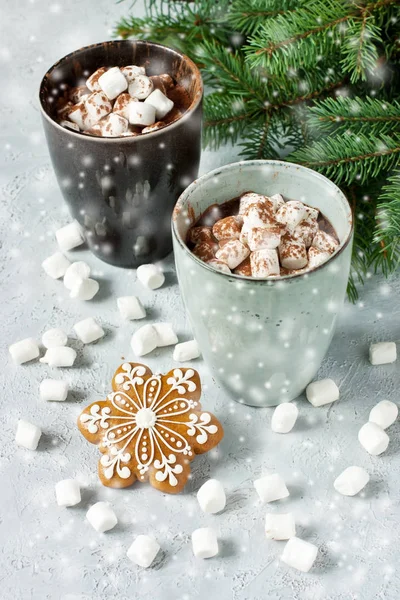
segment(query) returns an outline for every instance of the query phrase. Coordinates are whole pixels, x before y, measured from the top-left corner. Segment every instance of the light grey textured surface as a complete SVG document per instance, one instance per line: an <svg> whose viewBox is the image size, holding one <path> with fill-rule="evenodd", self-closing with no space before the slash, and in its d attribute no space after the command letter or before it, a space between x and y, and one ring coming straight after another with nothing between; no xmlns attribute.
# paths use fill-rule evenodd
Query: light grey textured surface
<svg viewBox="0 0 400 600"><path fill-rule="evenodd" d="M0 36L1 94L1 312L2 316L1 381L0 537L1 541L0 592L1 600L74 600L133 599L190 600L199 599L266 600L312 599L331 600L397 600L400 596L398 562L400 477L399 472L400 428L398 422L388 430L391 440L388 451L380 457L370 457L359 445L356 432L367 419L370 408L383 397L398 402L399 364L371 368L366 359L370 341L400 340L399 277L387 282L371 276L357 306L345 305L333 344L319 374L332 377L340 386L341 398L336 404L318 410L299 399L300 417L293 433L282 437L269 431L271 409L251 409L232 403L211 379L202 360L192 364L200 370L205 386L202 402L224 422L226 435L219 449L193 462L193 477L182 496L165 496L146 486L136 485L125 492L101 487L95 474L98 452L79 433L74 423L82 407L108 393L111 377L122 356L133 359L128 340L137 325L122 323L115 304L117 295L138 294L148 310L148 320L172 321L182 341L191 338L170 258L165 261L167 285L153 293L142 289L134 274L105 266L83 249L70 254L88 261L101 282L101 291L94 301L85 303L70 300L62 283L49 279L40 268L41 261L55 250L54 230L69 220L49 162L38 113L36 91L45 68L74 48L110 37L108 32L118 15L126 13L130 2L114 5L110 0L57 2L4 2ZM73 389L66 403L42 403L37 396L40 379L61 374L37 362L16 368L7 353L7 345L27 336L39 338L48 327L59 326L71 334L73 323L89 315L96 316L108 333L98 344L85 346L71 339L78 352L77 366L61 372ZM263 531L266 507L259 504L251 481L262 473L276 470L283 475L292 494L287 500L272 506L271 511L294 510L300 536L320 546L318 561L310 574L299 574L278 562L283 543L266 541ZM219 478L227 488L228 504L223 514L212 517L199 513L194 493L209 476ZM153 568L144 572L130 563L125 554L135 534L154 533L163 549ZM360 497L340 498L333 489L333 480L349 463L366 467L372 479ZM190 543L191 530L203 525L216 526L220 540L220 556L205 562L193 559ZM100 536L85 521L85 510L96 500L110 500L119 518L118 527ZM83 486L83 502L73 509L61 509L55 505L54 484L65 477L78 477ZM17 419L22 417L40 425L44 432L37 453L17 448L13 441ZM150 355L146 362L160 373L172 367L172 348L165 348ZM229 148L218 154L205 153L202 172L236 158Z"/></svg>

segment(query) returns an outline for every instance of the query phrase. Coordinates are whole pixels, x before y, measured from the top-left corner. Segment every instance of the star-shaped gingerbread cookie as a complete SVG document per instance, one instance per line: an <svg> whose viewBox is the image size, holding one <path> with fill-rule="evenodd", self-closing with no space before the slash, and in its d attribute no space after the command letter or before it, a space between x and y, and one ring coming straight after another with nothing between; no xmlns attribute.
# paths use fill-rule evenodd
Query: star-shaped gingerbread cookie
<svg viewBox="0 0 400 600"><path fill-rule="evenodd" d="M116 488L128 487L136 481L150 481L152 486L164 492L177 493L183 489L190 473L190 462L196 454L205 453L217 445L223 437L223 429L220 423L211 413L202 411L199 401L201 390L199 374L193 369L176 368L164 375L153 375L152 371L144 365L135 363L124 363L117 369L112 381L113 392L105 400L93 403L82 412L78 420L78 427L88 441L98 446L102 455L98 465L99 477L104 485Z"/></svg>

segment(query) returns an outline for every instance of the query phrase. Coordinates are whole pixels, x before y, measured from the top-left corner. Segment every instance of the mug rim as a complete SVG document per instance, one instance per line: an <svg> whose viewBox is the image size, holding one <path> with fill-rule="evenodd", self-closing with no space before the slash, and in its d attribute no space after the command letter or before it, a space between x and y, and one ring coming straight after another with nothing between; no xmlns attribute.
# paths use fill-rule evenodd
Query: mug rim
<svg viewBox="0 0 400 600"><path fill-rule="evenodd" d="M263 284L266 282L270 285L277 284L282 281L302 278L306 279L310 276L329 265L346 249L352 238L354 227L354 218L350 203L341 189L332 181L318 172L314 170L296 163L287 162L282 160L275 160L255 159L234 162L212 170L204 174L192 182L182 193L176 202L172 216L172 231L173 237L188 256L203 268L219 276L226 278L233 278L240 281ZM293 168L308 172L327 183L338 191L344 203L348 207L349 211L348 221L349 225L349 230L345 239L341 242L338 250L325 262L303 273L283 275L276 275L263 278L254 278L232 273L225 273L213 268L209 265L193 254L179 234L176 224L180 211L190 205L190 203L185 204L187 200L187 196L198 186L199 182L204 181L217 176L223 172L242 168L242 167L251 165L262 166L269 165L278 167Z"/></svg>
<svg viewBox="0 0 400 600"><path fill-rule="evenodd" d="M109 142L128 143L137 142L143 138L147 139L151 136L162 135L164 132L178 126L181 122L186 121L199 105L202 101L204 90L204 86L200 70L191 58L175 49L158 43L144 40L107 40L109 41L100 42L82 47L69 53L58 60L48 69L42 78L39 87L39 105L42 116L54 126L72 137L71 139L81 138L90 139L99 143L111 143ZM186 112L178 119L160 129L141 135L131 136L108 137L88 135L82 135L82 132L77 132L72 129L63 127L48 114L43 106L41 93L45 82L53 71L65 62L72 60L78 54L93 48L99 47L108 44L112 45L121 44L132 44L156 47L160 48L174 54L182 59L189 65L199 78L200 85L199 90Z"/></svg>

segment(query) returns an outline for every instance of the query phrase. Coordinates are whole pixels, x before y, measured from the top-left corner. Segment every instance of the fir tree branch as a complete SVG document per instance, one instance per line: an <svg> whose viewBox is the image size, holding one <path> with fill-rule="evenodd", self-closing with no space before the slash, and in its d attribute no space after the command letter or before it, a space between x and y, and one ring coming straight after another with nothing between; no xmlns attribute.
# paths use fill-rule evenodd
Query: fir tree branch
<svg viewBox="0 0 400 600"><path fill-rule="evenodd" d="M301 0L233 0L228 15L228 20L234 29L236 29L245 35L254 34L259 27L264 24L266 19L285 13L286 11L295 9L301 5Z"/></svg>
<svg viewBox="0 0 400 600"><path fill-rule="evenodd" d="M363 10L361 20L356 20L352 19L348 21L348 28L341 49L342 58L341 63L345 72L349 73L351 82L354 83L359 80L366 80L368 73L372 73L376 67L378 56L377 44L382 42L379 28L375 25L373 17L368 15L367 10Z"/></svg>
<svg viewBox="0 0 400 600"><path fill-rule="evenodd" d="M218 148L221 144L229 142L234 144L240 136L244 135L246 130L254 119L261 113L256 110L251 111L242 97L236 97L234 102L224 94L216 92L206 96L204 103L205 107L204 132L204 143L212 148Z"/></svg>
<svg viewBox="0 0 400 600"><path fill-rule="evenodd" d="M364 134L354 135L338 134L314 143L291 154L288 159L320 171L340 185L341 183L350 184L356 181L362 184L369 178L374 178L384 171L390 171L398 163L400 156L400 135L396 134L391 137L387 135L382 135L377 139L371 139Z"/></svg>
<svg viewBox="0 0 400 600"><path fill-rule="evenodd" d="M380 258L380 264L386 274L394 271L400 266L400 171L388 178L388 183L384 186L378 199L377 210L377 223L374 237L374 241L381 245Z"/></svg>

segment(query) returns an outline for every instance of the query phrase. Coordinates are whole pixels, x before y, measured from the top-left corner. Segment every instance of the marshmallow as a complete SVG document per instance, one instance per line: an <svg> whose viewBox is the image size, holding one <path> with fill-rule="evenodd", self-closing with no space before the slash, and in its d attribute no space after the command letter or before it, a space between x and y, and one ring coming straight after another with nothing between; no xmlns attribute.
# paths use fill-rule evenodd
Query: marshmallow
<svg viewBox="0 0 400 600"><path fill-rule="evenodd" d="M254 227L249 229L247 233L247 242L249 247L251 251L255 251L260 250L267 248L271 248L273 249L278 247L280 243L281 239L281 230L279 226L271 226L269 227Z"/></svg>
<svg viewBox="0 0 400 600"><path fill-rule="evenodd" d="M46 349L54 347L58 347L67 345L68 339L67 334L63 330L56 328L48 330L42 335L42 344Z"/></svg>
<svg viewBox="0 0 400 600"><path fill-rule="evenodd" d="M306 389L306 396L308 401L315 407L319 407L333 402L339 400L339 390L337 386L333 380L329 379L322 379L324 380L315 381L309 384Z"/></svg>
<svg viewBox="0 0 400 600"><path fill-rule="evenodd" d="M20 446L30 450L36 450L42 433L40 428L33 424L27 421L20 419L18 422L16 434L15 438L15 442Z"/></svg>
<svg viewBox="0 0 400 600"><path fill-rule="evenodd" d="M68 101L67 103L63 105L60 109L57 110L57 116L61 119L66 119L71 110L73 109L75 105L72 102Z"/></svg>
<svg viewBox="0 0 400 600"><path fill-rule="evenodd" d="M153 89L153 82L145 75L137 75L129 84L128 92L131 96L140 100L144 100L152 93ZM149 122L145 124L150 124Z"/></svg>
<svg viewBox="0 0 400 600"><path fill-rule="evenodd" d="M40 359L40 362L47 364L51 367L70 367L73 365L77 355L75 350L69 347L62 347L50 348L46 350L45 356Z"/></svg>
<svg viewBox="0 0 400 600"><path fill-rule="evenodd" d="M371 344L369 350L369 359L372 365L379 365L391 363L395 362L397 358L397 353L396 344L393 342L380 342L382 343Z"/></svg>
<svg viewBox="0 0 400 600"><path fill-rule="evenodd" d="M213 267L214 269L224 273L230 274L232 272L231 271L226 263L220 260L216 259L212 259L207 261L207 264Z"/></svg>
<svg viewBox="0 0 400 600"><path fill-rule="evenodd" d="M163 347L171 345L174 345L178 343L178 339L172 327L171 323L156 323L152 325L156 332L158 340L157 341L157 347Z"/></svg>
<svg viewBox="0 0 400 600"><path fill-rule="evenodd" d="M68 393L68 383L64 381L60 380L48 379L44 379L40 384L40 396L41 400L47 401L51 401L62 402L66 400Z"/></svg>
<svg viewBox="0 0 400 600"><path fill-rule="evenodd" d="M240 197L239 206L239 210L238 215L244 215L247 210L251 205L256 204L262 203L267 200L271 201L266 196L252 192L249 192ZM274 206L274 201L272 201L272 206Z"/></svg>
<svg viewBox="0 0 400 600"><path fill-rule="evenodd" d="M276 215L276 219L285 226L289 232L293 232L294 230L299 224L306 216L306 212L303 203L298 201L288 201L277 211Z"/></svg>
<svg viewBox="0 0 400 600"><path fill-rule="evenodd" d="M273 203L275 212L277 212L285 203L285 201L281 194L277 193L269 197L269 200Z"/></svg>
<svg viewBox="0 0 400 600"><path fill-rule="evenodd" d="M204 559L213 557L218 554L218 543L216 534L214 530L208 526L204 528L200 528L196 530L192 533L192 542L193 552L196 557Z"/></svg>
<svg viewBox="0 0 400 600"><path fill-rule="evenodd" d="M322 251L331 254L335 251L338 246L337 242L332 236L321 230L320 229L313 239L312 245Z"/></svg>
<svg viewBox="0 0 400 600"><path fill-rule="evenodd" d="M310 206L306 205L304 205L304 209L305 213L304 221L310 224L317 221L319 214L319 210Z"/></svg>
<svg viewBox="0 0 400 600"><path fill-rule="evenodd" d="M258 250L251 253L250 257L251 273L253 278L264 278L266 277L280 274L280 269L278 255L276 249L266 249Z"/></svg>
<svg viewBox="0 0 400 600"><path fill-rule="evenodd" d="M38 357L40 353L39 348L36 342L33 338L27 338L17 342L9 346L9 352L13 359L16 364L22 364L30 361Z"/></svg>
<svg viewBox="0 0 400 600"><path fill-rule="evenodd" d="M369 480L369 475L363 468L356 466L350 466L343 471L335 480L333 485L336 491L341 494L347 496L353 496L357 494L365 487Z"/></svg>
<svg viewBox="0 0 400 600"><path fill-rule="evenodd" d="M307 265L308 261L306 247L302 240L296 240L285 235L279 247L279 254L282 267L290 270L294 269L296 270L301 269Z"/></svg>
<svg viewBox="0 0 400 600"><path fill-rule="evenodd" d="M142 568L148 568L153 562L160 549L159 545L155 539L146 535L138 535L128 550L127 555L130 560Z"/></svg>
<svg viewBox="0 0 400 600"><path fill-rule="evenodd" d="M164 86L167 90L175 86L173 78L168 74L166 73L155 76L149 77L152 79L153 83L155 79L159 79L163 81Z"/></svg>
<svg viewBox="0 0 400 600"><path fill-rule="evenodd" d="M146 71L145 72L145 67L133 65L129 65L120 68L121 73L124 75L128 82L129 83L136 77L139 75L145 75Z"/></svg>
<svg viewBox="0 0 400 600"><path fill-rule="evenodd" d="M226 263L231 270L235 268L241 263L249 256L250 252L249 248L243 244L238 240L231 240L216 252L216 258Z"/></svg>
<svg viewBox="0 0 400 600"><path fill-rule="evenodd" d="M118 521L116 516L114 512L107 502L97 502L87 511L86 516L87 519L94 529L99 532L102 533L111 529L116 525Z"/></svg>
<svg viewBox="0 0 400 600"><path fill-rule="evenodd" d="M78 222L75 220L56 231L56 238L61 250L66 251L70 250L74 248L83 244L85 240L81 227Z"/></svg>
<svg viewBox="0 0 400 600"><path fill-rule="evenodd" d="M199 226L189 229L188 241L194 244L201 242L215 243L215 239L212 232L212 228L208 226Z"/></svg>
<svg viewBox="0 0 400 600"><path fill-rule="evenodd" d="M141 132L143 134L158 130L163 127L167 125L166 124L164 121L158 121L152 125L143 128Z"/></svg>
<svg viewBox="0 0 400 600"><path fill-rule="evenodd" d="M389 437L383 429L378 425L372 422L368 422L361 427L358 434L358 439L360 443L368 453L375 456L383 453L387 449L389 442Z"/></svg>
<svg viewBox="0 0 400 600"><path fill-rule="evenodd" d="M162 286L165 280L165 276L159 267L153 264L146 264L138 266L136 274L139 280L144 286L152 290L157 289Z"/></svg>
<svg viewBox="0 0 400 600"><path fill-rule="evenodd" d="M102 119L101 123L101 132L103 137L118 137L127 132L129 127L128 120L118 114L112 113Z"/></svg>
<svg viewBox="0 0 400 600"><path fill-rule="evenodd" d="M398 408L396 404L392 402L387 400L383 400L373 407L370 413L369 417L369 421L375 423L381 427L382 429L386 429L396 421L398 414Z"/></svg>
<svg viewBox="0 0 400 600"><path fill-rule="evenodd" d="M78 124L74 122L69 122L65 120L61 120L59 124L63 127L66 128L76 131L80 132L80 128Z"/></svg>
<svg viewBox="0 0 400 600"><path fill-rule="evenodd" d="M216 244L205 242L198 242L195 246L192 252L196 256L201 260L205 262L209 262L215 258L215 254L219 248Z"/></svg>
<svg viewBox="0 0 400 600"><path fill-rule="evenodd" d="M218 241L228 239L239 239L241 230L241 225L236 217L230 216L219 220L215 223L212 229L213 235Z"/></svg>
<svg viewBox="0 0 400 600"><path fill-rule="evenodd" d="M276 514L278 513L267 513L265 519L265 533L267 539L278 540L288 540L296 535L295 521L292 513Z"/></svg>
<svg viewBox="0 0 400 600"><path fill-rule="evenodd" d="M289 496L289 492L282 477L278 474L273 474L264 476L258 479L253 482L258 495L263 502L271 502L288 497Z"/></svg>
<svg viewBox="0 0 400 600"><path fill-rule="evenodd" d="M138 298L134 296L126 296L117 298L117 305L121 315L123 319L130 320L136 320L141 319L146 317L146 312L142 304Z"/></svg>
<svg viewBox="0 0 400 600"><path fill-rule="evenodd" d="M325 262L329 259L331 255L327 252L322 251L319 249L311 246L308 251L308 265L310 269L314 268L320 265Z"/></svg>
<svg viewBox="0 0 400 600"><path fill-rule="evenodd" d="M134 333L131 339L131 346L134 353L138 356L142 356L147 354L153 351L157 347L159 339L156 331L154 327L150 324L146 324Z"/></svg>
<svg viewBox="0 0 400 600"><path fill-rule="evenodd" d="M129 123L140 126L148 126L154 124L156 120L155 112L155 108L151 105L143 102L133 102L129 104Z"/></svg>
<svg viewBox="0 0 400 600"><path fill-rule="evenodd" d="M94 318L90 317L75 324L73 328L78 337L84 344L88 344L93 342L99 339L105 335L105 333L101 326L96 322Z"/></svg>
<svg viewBox="0 0 400 600"><path fill-rule="evenodd" d="M82 261L78 261L71 264L67 269L65 273L63 282L67 289L71 290L78 284L83 280L88 279L91 271L89 266L86 262Z"/></svg>
<svg viewBox="0 0 400 600"><path fill-rule="evenodd" d="M223 486L220 481L213 479L208 479L200 488L197 493L197 497L201 510L206 513L214 514L224 510L226 503L226 495Z"/></svg>
<svg viewBox="0 0 400 600"><path fill-rule="evenodd" d="M128 83L126 79L118 67L112 67L107 71L100 76L98 80L98 83L101 89L107 96L109 100L113 100L121 93L125 91L128 87Z"/></svg>
<svg viewBox="0 0 400 600"><path fill-rule="evenodd" d="M250 257L247 257L239 266L234 269L234 273L241 276L250 277L252 276L251 265Z"/></svg>
<svg viewBox="0 0 400 600"><path fill-rule="evenodd" d="M308 572L314 564L318 551L318 547L311 543L292 536L286 544L281 557L281 561L298 570L304 572Z"/></svg>
<svg viewBox="0 0 400 600"><path fill-rule="evenodd" d="M277 224L274 214L273 204L267 198L262 202L252 204L246 209L243 215L243 225L247 231L251 228L255 227L276 226Z"/></svg>
<svg viewBox="0 0 400 600"><path fill-rule="evenodd" d="M104 92L98 91L100 92L94 92L86 99L85 103L85 107L87 112L90 117L96 121L98 121L107 115L112 111L112 105L107 96Z"/></svg>
<svg viewBox="0 0 400 600"><path fill-rule="evenodd" d="M90 94L90 89L86 86L80 86L72 88L71 88L68 95L68 99L74 104L79 102L83 99L84 101L88 98Z"/></svg>
<svg viewBox="0 0 400 600"><path fill-rule="evenodd" d="M156 89L150 93L145 100L145 104L151 105L155 108L157 121L163 119L172 109L175 103L167 97L160 89Z"/></svg>
<svg viewBox="0 0 400 600"><path fill-rule="evenodd" d="M196 340L191 340L186 342L180 343L175 346L173 354L173 360L180 362L184 362L192 360L198 358L200 354L199 348Z"/></svg>
<svg viewBox="0 0 400 600"><path fill-rule="evenodd" d="M70 293L70 298L75 298L86 301L90 300L98 293L99 289L99 283L95 280L88 278L89 279L79 280L73 288Z"/></svg>
<svg viewBox="0 0 400 600"><path fill-rule="evenodd" d="M297 406L290 402L286 402L281 404L276 407L272 416L271 423L271 427L272 431L279 433L286 433L290 432L293 428L296 422L298 415L298 410Z"/></svg>
<svg viewBox="0 0 400 600"><path fill-rule="evenodd" d="M105 67L101 67L95 71L86 81L86 87L91 91L100 91L101 88L99 84L99 79L105 72L106 74L107 68Z"/></svg>
<svg viewBox="0 0 400 600"><path fill-rule="evenodd" d="M60 252L56 252L47 258L42 262L42 266L47 275L48 275L54 279L58 279L64 276L67 269L71 264L69 260Z"/></svg>
<svg viewBox="0 0 400 600"><path fill-rule="evenodd" d="M319 229L317 221L313 221L309 222L304 219L295 229L292 236L296 239L301 239L304 243L307 249L311 246L314 238Z"/></svg>
<svg viewBox="0 0 400 600"><path fill-rule="evenodd" d="M136 99L134 99L127 93L123 93L118 96L115 101L113 108L113 112L123 117L129 121L129 107L130 103L136 101Z"/></svg>
<svg viewBox="0 0 400 600"><path fill-rule="evenodd" d="M85 131L92 127L97 123L96 119L90 116L86 108L84 100L82 100L70 109L67 115L68 119L70 120L78 126L80 130Z"/></svg>
<svg viewBox="0 0 400 600"><path fill-rule="evenodd" d="M56 499L58 506L64 507L68 507L73 506L77 504L81 501L81 495L79 483L73 479L67 479L58 482L55 486Z"/></svg>

